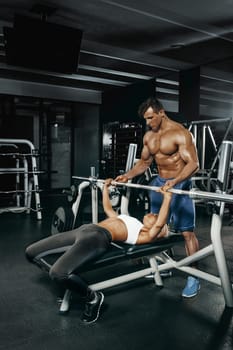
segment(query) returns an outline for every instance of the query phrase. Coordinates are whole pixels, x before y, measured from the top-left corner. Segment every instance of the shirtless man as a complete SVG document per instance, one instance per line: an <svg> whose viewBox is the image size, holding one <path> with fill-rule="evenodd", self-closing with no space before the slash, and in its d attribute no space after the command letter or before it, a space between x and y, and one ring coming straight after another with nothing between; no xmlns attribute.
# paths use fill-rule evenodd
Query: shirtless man
<svg viewBox="0 0 233 350"><path fill-rule="evenodd" d="M149 243L168 234L168 229L166 223L172 196L172 193L166 192L160 190L164 198L158 215L150 213L144 216L143 223L133 217L126 215L119 215L113 210L109 196L109 189L112 179L106 179L103 190L103 208L108 218L96 224L85 224L71 231L65 232L48 237L30 245L26 250L26 256L29 261L39 266L48 270L48 266L43 258L52 254L64 252L62 256L53 264L49 270L50 278L60 283L66 288L74 291L86 298L85 308L82 319L85 323L91 323L97 320L104 297L103 293L91 290L86 282L82 279L78 273L83 266L95 260L109 249L112 241L122 241L129 244L140 244Z"/></svg>
<svg viewBox="0 0 233 350"><path fill-rule="evenodd" d="M191 189L191 176L199 170L199 163L196 148L191 133L180 124L168 118L160 101L154 98L148 98L139 108L139 115L145 119L146 123L150 130L145 133L143 140L143 147L140 160L136 163L134 167L125 174L116 177L115 181L125 182L145 172L148 167L155 161L157 166L158 176L152 180L151 185L158 186L166 186L166 190L172 187L187 190ZM183 233L185 241L186 255L190 255L198 251L199 247L198 241L194 232L195 222L195 210L193 200L186 195L173 195L170 211L169 220L173 224L173 229ZM199 279L189 276L185 287L182 293L182 297L191 297L197 294L200 288ZM160 207L162 198L160 193L150 192L151 212L158 212L158 208Z"/></svg>

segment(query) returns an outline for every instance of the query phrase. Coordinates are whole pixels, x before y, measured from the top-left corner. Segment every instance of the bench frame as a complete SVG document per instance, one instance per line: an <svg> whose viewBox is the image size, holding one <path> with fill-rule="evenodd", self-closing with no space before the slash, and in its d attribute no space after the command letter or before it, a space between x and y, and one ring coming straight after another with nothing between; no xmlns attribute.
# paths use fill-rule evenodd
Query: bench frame
<svg viewBox="0 0 233 350"><path fill-rule="evenodd" d="M118 256L113 254L112 257L105 256L96 261L91 268L95 268L99 265L112 263L115 258L115 262L119 262L123 259L133 259L141 257L147 257L149 262L149 267L141 269L141 270L98 282L94 284L90 284L90 288L97 291L109 288L144 277L152 276L154 281L157 286L162 287L163 283L161 276L161 272L176 269L188 274L207 281L221 287L223 294L226 306L232 308L233 304L232 284L231 284L221 236L222 224L222 218L224 210L224 203L222 203L218 214L216 213L212 214L212 219L210 231L211 243L192 255L184 258L178 261L175 260L165 251L182 242L183 244L183 236L179 235L171 235L170 237L159 240L151 244L130 246L126 249L124 244L119 245L123 251L118 252ZM188 266L211 255L214 255L217 264L218 276L212 274L190 266ZM66 290L65 294L61 303L60 308L61 313L69 311L69 302L71 294L71 290ZM158 257L158 253L162 253L162 264L161 261L161 256L159 259ZM158 264L158 258L161 264Z"/></svg>

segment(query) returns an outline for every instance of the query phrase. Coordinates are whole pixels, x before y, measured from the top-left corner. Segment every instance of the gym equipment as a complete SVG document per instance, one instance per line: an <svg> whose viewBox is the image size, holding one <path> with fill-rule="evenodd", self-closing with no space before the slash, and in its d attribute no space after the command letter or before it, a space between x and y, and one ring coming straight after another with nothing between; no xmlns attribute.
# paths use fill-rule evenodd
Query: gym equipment
<svg viewBox="0 0 233 350"><path fill-rule="evenodd" d="M172 188L167 191L181 195L187 195L194 199L198 199L211 200L219 202L233 203L233 195L228 194L226 193L228 184L228 180L230 172L230 166L233 152L232 149L232 141L224 141L220 147L221 151L221 157L220 161L217 181L218 187L217 192L199 191L201 190L194 189L188 190L190 191ZM112 181L112 185L117 186L141 189L151 190L155 190L155 191L159 189L159 187L147 185L131 183L130 182L124 183ZM73 176L74 179L79 179L83 180L88 181L93 184L101 183L104 184L105 180L92 177L87 178L83 177Z"/></svg>
<svg viewBox="0 0 233 350"><path fill-rule="evenodd" d="M226 140L229 133L231 129L233 121L233 118L228 117L230 118L212 119L206 120L192 121L189 126L189 130L193 133L194 139L197 145L198 136L200 136L202 141L201 146L201 169L205 169L206 167L206 138L208 134L210 139L210 140L214 149L216 153L218 152L217 147L217 145L211 128L211 124L226 123L227 123L226 130L223 137L222 142ZM198 135L198 128L202 128L201 129L200 131L201 135Z"/></svg>
<svg viewBox="0 0 233 350"><path fill-rule="evenodd" d="M228 141L224 141L221 147L222 151L220 155L219 166L217 178L218 186L217 193L205 193L198 191L194 191L196 195L205 199L214 199L217 210L212 215L210 231L211 244L201 249L192 255L177 261L172 257L167 254L166 249L182 242L183 238L181 235L175 235L155 241L151 244L139 245L127 245L124 243L113 243L111 250L102 256L90 266L85 269L91 270L103 264L117 263L123 259L134 259L140 257L146 257L149 263L149 267L140 269L134 272L114 277L108 280L101 281L90 285L93 290L101 290L144 277L153 276L157 286L164 286L160 275L164 271L169 271L173 269L177 269L186 273L202 279L221 287L223 294L226 306L233 308L233 302L232 285L230 280L225 256L221 236L222 222L225 202L233 201L233 196L221 192L228 188L229 174L229 169L233 152L233 142ZM209 256L214 254L219 276L188 266L194 263ZM71 292L67 289L60 307L60 312L66 312L69 308L69 300ZM93 182L97 184L105 181L90 177L87 182ZM157 253L161 253L163 263L157 264ZM137 187L142 185L129 184L121 183L120 186ZM190 195L190 191L184 191L178 190L177 194L186 194ZM146 186L147 189L154 189L154 186Z"/></svg>
<svg viewBox="0 0 233 350"><path fill-rule="evenodd" d="M70 204L58 207L53 215L51 225L51 235L66 231L70 230L75 227L74 226L76 216L72 210L72 206ZM76 186L72 185L69 190L66 189L62 191L63 193L67 195L68 202L71 203L75 203L75 202L78 197L78 191Z"/></svg>
<svg viewBox="0 0 233 350"><path fill-rule="evenodd" d="M33 144L29 140L23 139L0 139L0 148L11 148L11 152L4 152L0 153L0 156L5 157L10 157L15 160L15 167L4 168L0 168L0 175L10 174L14 174L16 182L15 186L15 190L1 191L0 193L10 194L15 193L16 195L16 207L13 206L0 209L0 213L6 212L8 211L17 213L26 211L28 214L32 210L31 205L31 199L32 193L34 193L36 209L37 219L41 220L42 218L39 189L38 174L41 173L37 168L37 161L36 157L38 156L37 152ZM20 153L19 148L20 144L24 146L29 147L30 151L29 153ZM22 193L24 202L21 206L21 197ZM23 174L23 181L21 181L21 177ZM12 153L12 149L17 151ZM33 175L29 179L29 174Z"/></svg>
<svg viewBox="0 0 233 350"><path fill-rule="evenodd" d="M71 185L70 188L71 189L65 189L61 192L67 195L67 198L69 202L73 202L76 198L78 193L77 188L75 185Z"/></svg>
<svg viewBox="0 0 233 350"><path fill-rule="evenodd" d="M64 190L62 191L68 195L68 200L72 203L71 207L67 206L58 208L54 214L52 219L51 228L51 233L54 234L65 231L63 228L64 226L66 231L74 228L84 190L91 187L92 218L92 222L97 224L98 220L98 190L102 191L103 181L90 181L90 179L96 179L95 174L95 168L91 166L91 178L78 177L78 180L87 180L89 181L84 181L79 184L78 189L73 185L71 186L70 190ZM121 198L121 212L128 215L128 204L130 191L126 191L126 193L122 194L115 188L112 189L111 201L113 206L117 206ZM127 172L133 165L135 161L137 146L136 144L130 144L129 146L126 167ZM76 199L73 198L76 196Z"/></svg>
<svg viewBox="0 0 233 350"><path fill-rule="evenodd" d="M158 270L161 265L157 264L163 262L163 255L168 250L172 249L175 245L184 244L183 236L179 234L172 234L172 232L170 237L162 238L152 243L148 244L138 245L126 244L122 242L112 242L109 250L98 259L91 264L93 265L84 267L81 272L91 271L103 267L121 263L125 261L130 262L135 266L134 263L135 259L143 258L143 265L135 271L127 274L118 275L110 279L98 282L89 286L94 290L102 290L128 282L142 278L152 279L158 287L163 287L162 277L171 276L171 272L164 269L162 273ZM69 300L71 296L71 291L67 289L60 304L59 313L66 313L69 309ZM43 258L42 264L48 269L49 269L51 265ZM62 253L60 248L58 253ZM161 253L161 256L156 256ZM66 247L64 251L68 248ZM56 255L56 250L54 252Z"/></svg>
<svg viewBox="0 0 233 350"><path fill-rule="evenodd" d="M226 194L224 193L220 193L201 191L193 189L189 190L190 191L171 188L167 191L174 193L175 194L183 195L187 195L192 198L195 199L195 198L199 198L207 200L211 200L223 202L233 203L233 195ZM130 183L124 183L113 181L112 180L112 185L117 186L122 186L132 188L144 189L149 190L155 190L155 191L159 189L159 187L155 186L146 185ZM102 183L104 183L105 180L93 178L93 177L86 178L84 177L73 176L73 178L80 179L84 179L82 180L88 181L93 184Z"/></svg>
<svg viewBox="0 0 233 350"><path fill-rule="evenodd" d="M51 233L52 235L55 234L62 232L64 232L72 229L74 220L74 215L71 207L65 206L61 207L58 207L55 212L52 219L51 229Z"/></svg>
<svg viewBox="0 0 233 350"><path fill-rule="evenodd" d="M199 176L195 176L192 178L194 187L202 187L203 189L208 191L211 190L211 184L216 168L216 164L219 158L221 151L221 146L227 139L229 133L232 128L233 118L229 116L229 118L214 119L194 121L191 122L188 128L193 134L196 146L197 146L200 161L200 165ZM225 123L225 131L221 141L220 145L217 145L212 129L213 125L215 127L220 123ZM210 157L211 147L208 146L212 146L213 154L213 160L211 164L206 165L210 161ZM210 144L206 144L209 139Z"/></svg>

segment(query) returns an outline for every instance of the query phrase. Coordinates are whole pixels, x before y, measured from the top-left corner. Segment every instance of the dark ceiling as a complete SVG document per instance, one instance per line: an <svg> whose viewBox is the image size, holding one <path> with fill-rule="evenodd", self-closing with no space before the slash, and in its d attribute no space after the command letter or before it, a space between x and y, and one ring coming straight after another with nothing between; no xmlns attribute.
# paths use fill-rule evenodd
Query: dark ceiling
<svg viewBox="0 0 233 350"><path fill-rule="evenodd" d="M0 76L29 79L36 81L55 82L59 84L100 91L105 91L113 87L123 87L134 83L156 78L159 82L176 80L180 71L201 66L201 83L202 93L210 95L214 91L213 99L221 99L232 107L233 91L233 0L198 0L194 1L184 0L130 0L126 1L122 0L113 1L105 0L66 0L39 2L39 4L50 8L51 12L46 16L47 21L72 27L79 28L83 31L79 63L77 73L71 75L45 72L21 68L7 65L5 60L4 37L1 31L4 26L12 26L15 12L39 18L41 14L35 13L35 5L38 5L38 1L6 0L0 2L0 58Z"/></svg>

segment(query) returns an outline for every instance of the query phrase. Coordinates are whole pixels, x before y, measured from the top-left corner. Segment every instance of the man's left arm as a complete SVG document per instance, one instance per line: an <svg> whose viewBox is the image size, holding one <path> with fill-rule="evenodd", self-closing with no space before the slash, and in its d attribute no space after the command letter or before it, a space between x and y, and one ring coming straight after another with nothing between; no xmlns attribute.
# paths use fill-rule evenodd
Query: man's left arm
<svg viewBox="0 0 233 350"><path fill-rule="evenodd" d="M167 186L162 186L164 187L157 190L163 194L163 201L159 211L157 220L155 224L151 227L148 233L151 239L155 239L160 234L163 229L166 229L168 228L164 226L166 225L170 207L171 202L172 198L172 194L173 193L165 191L167 190Z"/></svg>

